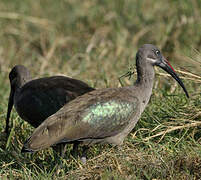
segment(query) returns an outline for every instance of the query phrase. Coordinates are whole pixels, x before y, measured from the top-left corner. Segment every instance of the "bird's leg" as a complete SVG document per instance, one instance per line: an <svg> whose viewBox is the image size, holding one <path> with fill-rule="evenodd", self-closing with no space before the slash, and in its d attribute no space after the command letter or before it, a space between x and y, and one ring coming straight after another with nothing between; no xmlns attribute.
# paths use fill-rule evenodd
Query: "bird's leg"
<svg viewBox="0 0 201 180"><path fill-rule="evenodd" d="M54 151L54 156L56 160L58 157L59 156L63 158L64 158L64 157L66 150L66 144L59 144L57 145L52 147Z"/></svg>
<svg viewBox="0 0 201 180"><path fill-rule="evenodd" d="M71 155L75 158L79 157L78 156L78 148L79 142L75 142L73 145L73 149L71 151Z"/></svg>
<svg viewBox="0 0 201 180"><path fill-rule="evenodd" d="M66 145L68 144L61 144L60 146L59 153L62 158L64 158L64 157L66 150Z"/></svg>
<svg viewBox="0 0 201 180"><path fill-rule="evenodd" d="M60 172L62 168L63 170L63 160L66 150L66 148L67 144L61 143L63 144L59 144L57 145L52 147L54 151L54 157L56 165L56 174L58 175Z"/></svg>
<svg viewBox="0 0 201 180"><path fill-rule="evenodd" d="M81 158L81 162L84 164L86 164L87 158L87 152L89 148L89 146L83 146L83 149Z"/></svg>

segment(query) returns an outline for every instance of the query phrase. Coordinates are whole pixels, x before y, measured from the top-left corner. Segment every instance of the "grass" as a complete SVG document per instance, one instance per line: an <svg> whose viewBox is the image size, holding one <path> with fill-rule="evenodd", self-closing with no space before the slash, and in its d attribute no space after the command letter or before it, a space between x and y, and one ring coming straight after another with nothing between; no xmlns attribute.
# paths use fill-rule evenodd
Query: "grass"
<svg viewBox="0 0 201 180"><path fill-rule="evenodd" d="M169 1L149 0L151 1L123 0L100 1L63 0L58 1L50 0L27 1L4 0L0 2L0 93L1 100L0 107L0 133L0 179L114 179L200 179L201 175L201 62L201 25L200 21L201 15L201 4L199 0ZM108 145L97 145L92 147L89 152L87 165L83 165L80 161L73 158L70 154L71 147L69 146L65 159L54 159L53 152L49 149L30 155L21 155L20 150L23 143L34 129L19 117L15 111L12 114L13 127L10 140L6 143L3 131L5 126L5 121L9 91L8 73L15 64L24 64L32 73L34 78L62 74L80 79L97 88L112 87L119 87L118 77L125 73L129 67L135 64L134 58L138 47L145 43L152 43L161 48L164 54L176 68L178 73L182 77L191 97L187 99L175 81L162 71L157 69L155 85L150 102L137 125L126 139L123 146L119 148L115 148ZM123 85L129 85L135 79L136 75L132 79L123 79ZM62 164L62 168L57 169L58 161Z"/></svg>

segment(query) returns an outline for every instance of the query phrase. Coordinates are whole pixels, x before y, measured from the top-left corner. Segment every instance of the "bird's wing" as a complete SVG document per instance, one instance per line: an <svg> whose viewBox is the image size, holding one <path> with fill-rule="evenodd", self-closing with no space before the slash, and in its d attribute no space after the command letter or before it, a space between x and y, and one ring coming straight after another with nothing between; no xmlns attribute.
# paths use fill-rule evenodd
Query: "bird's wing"
<svg viewBox="0 0 201 180"><path fill-rule="evenodd" d="M93 90L95 90L83 82L78 80L62 76L55 76L53 77L43 78L30 81L21 88L18 94L16 104L15 104L18 112L21 117L26 120L35 127L39 125L48 117L53 114L66 104L77 97Z"/></svg>
<svg viewBox="0 0 201 180"><path fill-rule="evenodd" d="M103 139L107 137L113 136L121 132L125 128L127 127L130 121L135 115L139 107L139 102L137 98L133 97L128 99L123 92L118 89L113 89L109 88L104 90L99 90L93 91L77 98L62 108L56 113L47 119L37 128L29 139L25 144L26 148L36 151L58 143L64 142L83 141L89 139Z"/></svg>

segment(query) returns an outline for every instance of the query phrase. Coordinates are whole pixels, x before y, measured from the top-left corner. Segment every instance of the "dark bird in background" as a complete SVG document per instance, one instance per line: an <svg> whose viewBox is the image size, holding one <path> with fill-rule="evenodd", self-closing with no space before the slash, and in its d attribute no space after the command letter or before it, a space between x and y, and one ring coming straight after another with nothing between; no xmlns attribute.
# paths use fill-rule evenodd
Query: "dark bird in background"
<svg viewBox="0 0 201 180"><path fill-rule="evenodd" d="M85 83L79 80L63 76L56 76L48 77L32 80L29 72L27 68L21 65L16 65L9 74L10 83L11 89L9 98L7 114L5 131L8 136L9 134L9 120L11 111L14 104L16 110L20 117L29 123L35 128L39 126L44 120L56 112L62 107L69 102L77 97L86 93L95 90L91 87Z"/></svg>
<svg viewBox="0 0 201 180"><path fill-rule="evenodd" d="M160 67L172 76L179 84L183 89L187 97L189 97L188 93L184 85L170 64L169 64L160 51L156 46L149 44L144 44L138 51L136 56L137 79L134 85L125 87L100 89L90 92L78 97L64 106L54 114L46 119L33 133L29 139L25 143L22 149L22 152L32 152L44 149L53 145L63 143L78 143L89 146L95 143L108 143L116 145L121 145L126 137L135 126L145 108L149 101L152 91L154 80L154 66Z"/></svg>

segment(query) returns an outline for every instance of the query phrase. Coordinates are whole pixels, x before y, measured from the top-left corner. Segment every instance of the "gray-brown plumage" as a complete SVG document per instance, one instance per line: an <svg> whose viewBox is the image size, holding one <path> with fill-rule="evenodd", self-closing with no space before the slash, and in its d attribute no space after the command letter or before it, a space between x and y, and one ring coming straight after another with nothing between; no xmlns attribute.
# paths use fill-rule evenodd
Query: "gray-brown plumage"
<svg viewBox="0 0 201 180"><path fill-rule="evenodd" d="M74 79L63 76L58 76L48 77L32 80L29 71L24 66L20 65L16 65L11 71L9 75L10 82L11 88L8 106L5 131L8 135L9 131L9 119L12 108L14 103L14 105L20 117L29 123L34 127L38 127L45 119L56 112L65 104L79 96L91 91L95 89L90 87L87 84L79 80Z"/></svg>
<svg viewBox="0 0 201 180"><path fill-rule="evenodd" d="M154 67L155 65L160 67L169 73L181 86L185 92L188 98L188 94L182 82L171 66L165 59L158 49L158 48L150 44L144 44L138 51L136 55L137 80L134 85L120 88L109 88L96 90L80 96L64 106L57 112L45 120L33 133L24 145L22 152L31 152L40 150L59 143L70 143L77 142L82 144L89 145L96 143L110 143L116 145L122 144L125 138L134 127L149 101L152 91L154 80Z"/></svg>

